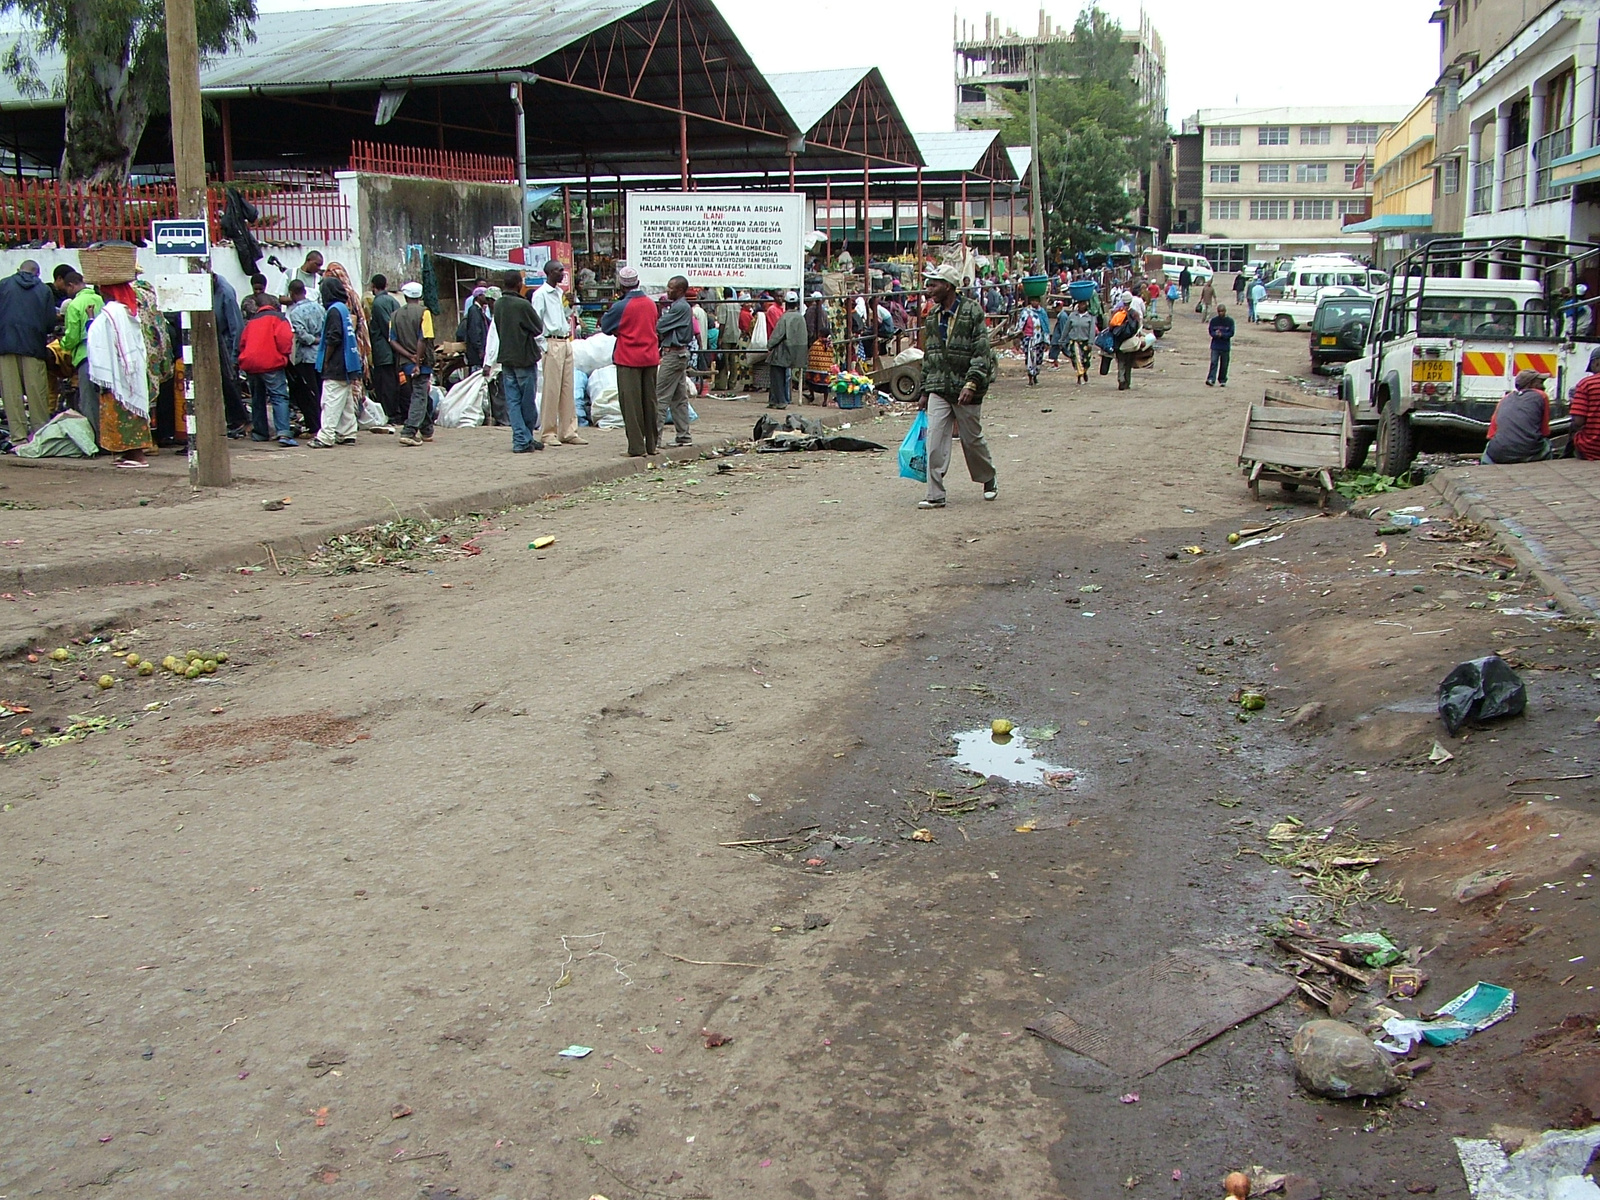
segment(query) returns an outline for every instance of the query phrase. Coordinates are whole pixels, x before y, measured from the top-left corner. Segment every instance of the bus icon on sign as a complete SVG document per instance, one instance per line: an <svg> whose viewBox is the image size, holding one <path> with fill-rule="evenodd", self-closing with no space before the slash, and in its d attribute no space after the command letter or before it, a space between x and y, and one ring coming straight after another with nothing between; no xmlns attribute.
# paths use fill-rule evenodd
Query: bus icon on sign
<svg viewBox="0 0 1600 1200"><path fill-rule="evenodd" d="M209 252L209 242L207 224L204 219L196 220L157 220L152 222L152 242L156 255L161 256L206 257Z"/></svg>

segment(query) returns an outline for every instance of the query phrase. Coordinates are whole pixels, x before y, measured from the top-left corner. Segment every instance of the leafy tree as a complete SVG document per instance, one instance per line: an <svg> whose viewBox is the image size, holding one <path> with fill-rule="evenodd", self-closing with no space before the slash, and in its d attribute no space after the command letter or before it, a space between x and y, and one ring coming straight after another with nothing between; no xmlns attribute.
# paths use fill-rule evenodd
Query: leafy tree
<svg viewBox="0 0 1600 1200"><path fill-rule="evenodd" d="M65 63L57 94L65 101L65 146L60 173L68 181L125 183L148 120L169 110L164 0L0 0L0 13L22 16L29 26L0 57L0 66L26 94L43 95L49 93L40 76L39 56L60 53ZM249 25L255 16L255 0L194 0L201 54L224 52L254 38Z"/></svg>
<svg viewBox="0 0 1600 1200"><path fill-rule="evenodd" d="M1041 182L1048 242L1057 249L1086 250L1099 244L1111 228L1126 221L1136 201L1125 185L1153 156L1169 134L1165 124L1142 103L1133 73L1137 47L1123 40L1122 26L1092 4L1078 15L1071 38L1040 48L1038 104ZM1027 93L1003 92L1009 116L995 124L1007 145L1028 144L1029 133Z"/></svg>

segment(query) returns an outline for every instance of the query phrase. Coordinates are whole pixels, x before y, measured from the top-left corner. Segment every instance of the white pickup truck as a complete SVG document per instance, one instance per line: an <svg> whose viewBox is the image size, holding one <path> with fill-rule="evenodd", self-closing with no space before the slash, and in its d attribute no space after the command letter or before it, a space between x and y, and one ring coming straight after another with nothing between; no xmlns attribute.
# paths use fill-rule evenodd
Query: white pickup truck
<svg viewBox="0 0 1600 1200"><path fill-rule="evenodd" d="M1574 336L1573 326L1593 330L1595 315L1587 310L1567 319L1560 335L1549 297L1558 288L1600 267L1600 247L1593 244L1447 238L1431 242L1398 265L1375 310L1365 355L1347 365L1341 387L1351 418L1346 467L1359 468L1376 441L1378 472L1391 476L1405 472L1419 451L1483 449L1494 410L1520 370L1531 368L1549 375L1552 438L1569 432L1568 400L1600 338L1590 331Z"/></svg>

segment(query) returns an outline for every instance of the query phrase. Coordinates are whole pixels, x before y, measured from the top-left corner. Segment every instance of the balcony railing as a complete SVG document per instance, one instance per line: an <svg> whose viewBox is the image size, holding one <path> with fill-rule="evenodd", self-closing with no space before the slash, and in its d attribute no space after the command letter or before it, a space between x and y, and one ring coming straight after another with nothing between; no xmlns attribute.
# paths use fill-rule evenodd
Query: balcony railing
<svg viewBox="0 0 1600 1200"><path fill-rule="evenodd" d="M1526 200L1527 146L1525 145L1507 150L1503 156L1503 179L1499 206L1501 210L1524 207Z"/></svg>
<svg viewBox="0 0 1600 1200"><path fill-rule="evenodd" d="M1551 162L1572 153L1573 139L1573 128L1569 126L1553 131L1534 142L1535 179L1534 203L1543 203L1566 198L1571 190L1568 185L1553 184Z"/></svg>
<svg viewBox="0 0 1600 1200"><path fill-rule="evenodd" d="M77 185L46 179L0 177L0 246L11 247L50 244L64 247L85 246L101 241L123 240L143 245L149 239L152 220L174 218L178 215L177 192L173 184L111 185ZM351 236L348 205L338 191L302 191L258 183L238 182L230 184L212 183L207 192L212 242L220 240L219 223L228 187L236 187L259 212L253 228L259 240L270 244L338 241Z"/></svg>
<svg viewBox="0 0 1600 1200"><path fill-rule="evenodd" d="M1472 192L1472 215L1484 215L1493 211L1494 162L1490 160L1473 163Z"/></svg>

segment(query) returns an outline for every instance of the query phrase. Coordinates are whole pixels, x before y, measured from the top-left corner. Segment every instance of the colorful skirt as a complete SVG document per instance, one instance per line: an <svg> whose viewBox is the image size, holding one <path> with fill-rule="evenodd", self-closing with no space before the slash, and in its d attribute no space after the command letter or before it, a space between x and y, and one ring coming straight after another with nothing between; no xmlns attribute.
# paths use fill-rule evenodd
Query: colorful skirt
<svg viewBox="0 0 1600 1200"><path fill-rule="evenodd" d="M99 443L102 450L115 453L155 449L148 416L142 416L123 406L109 389L101 389Z"/></svg>

